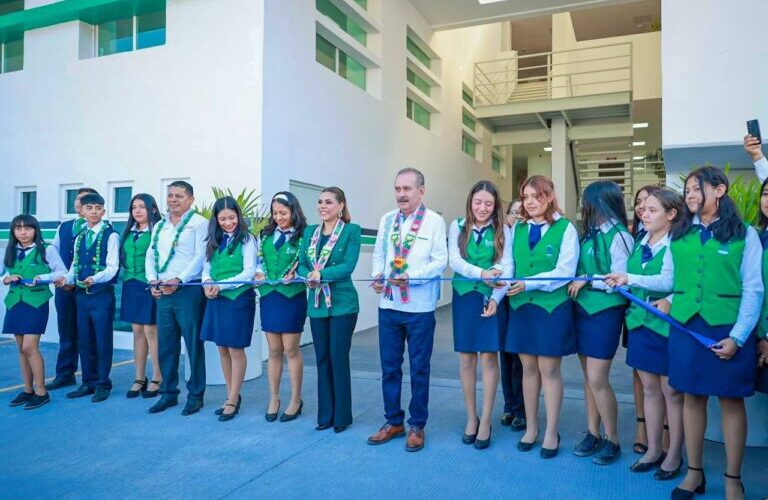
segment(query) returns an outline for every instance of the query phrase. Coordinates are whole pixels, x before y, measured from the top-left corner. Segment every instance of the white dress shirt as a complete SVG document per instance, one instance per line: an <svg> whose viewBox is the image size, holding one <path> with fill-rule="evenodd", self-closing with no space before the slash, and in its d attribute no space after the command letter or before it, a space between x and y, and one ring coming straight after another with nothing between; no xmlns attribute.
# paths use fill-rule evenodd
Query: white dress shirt
<svg viewBox="0 0 768 500"><path fill-rule="evenodd" d="M379 304L379 308L418 313L434 311L440 292L440 281L433 278L440 278L448 262L448 256L445 223L441 216L432 210L427 209L418 233L406 261L408 266L405 272L409 278L409 302L403 304L400 298L400 290L396 287L392 287L392 300L387 299L383 291ZM391 237L396 215L400 214L400 210L394 210L385 214L381 219L373 252L371 278L381 274L385 280L391 271L390 263L394 258L395 252ZM400 223L401 242L403 242L410 229L415 216L415 211Z"/></svg>
<svg viewBox="0 0 768 500"><path fill-rule="evenodd" d="M251 281L256 271L257 250L256 239L250 235L242 246L243 262L243 270L238 274L229 278L217 280L221 283L243 281ZM202 281L214 280L211 276L211 262L206 259L203 265L202 276ZM227 285L223 284L219 284L219 289L224 290L236 288L242 286L249 286L251 285L235 284ZM231 237L233 233L224 233L230 236L230 241L227 248L232 245ZM228 251L226 248L224 251Z"/></svg>
<svg viewBox="0 0 768 500"><path fill-rule="evenodd" d="M56 248L52 245L48 245L45 250L45 258L48 266L51 270L51 272L37 276L40 281L53 281L67 274L67 269L62 260ZM4 265L4 259L0 259L0 277L5 276L8 272ZM20 244L16 244L17 253L24 248ZM34 248L34 245L30 247L26 247L27 249Z"/></svg>
<svg viewBox="0 0 768 500"><path fill-rule="evenodd" d="M652 254L655 257L663 248L667 249L662 258L662 267L660 273L655 275L649 275L627 274L629 286L636 286L652 292L663 292L665 293L673 291L674 273L674 265L671 251L669 247L671 243L671 238L668 233L650 247ZM653 234L647 233L640 242L640 246L647 244ZM645 263L642 266L644 270L648 263Z"/></svg>
<svg viewBox="0 0 768 500"><path fill-rule="evenodd" d="M458 220L454 220L449 228L448 243L448 250L450 267L456 273L467 278L471 278L478 279L482 277L481 274L485 269L467 262L461 255L458 243L460 231ZM502 270L502 277L511 277L511 231L506 225L503 225L504 243L503 252L498 262L493 265L491 269L498 269ZM494 288L491 297L498 305L503 300L507 287L502 287L498 288ZM474 224L472 229L481 229ZM470 237L476 237L473 230Z"/></svg>
<svg viewBox="0 0 768 500"><path fill-rule="evenodd" d="M579 240L577 231L573 224L569 223L565 229L560 247L558 258L556 266L553 270L537 274L531 277L539 278L560 277L574 277L577 269L579 257ZM567 285L569 281L525 281L525 290L530 291L537 290L551 292L559 288ZM551 225L545 222L540 224L542 228L541 232L542 240ZM516 230L521 224L516 224L512 229L512 240L514 241ZM556 212L553 216L554 220L559 220L562 216ZM514 260L512 260L510 277L514 274ZM533 220L528 222L533 225Z"/></svg>
<svg viewBox="0 0 768 500"><path fill-rule="evenodd" d="M107 243L107 252L105 264L105 268L92 276L94 284L106 283L112 279L116 275L119 270L120 264L120 235L116 232L112 232L109 237ZM80 237L75 240L75 244L74 253L78 254L77 240L79 239L82 245L86 245L89 230L93 233L93 244L96 244L98 234L104 225L104 221L101 221L92 227L86 225L82 232ZM74 265L74 258L73 263L65 277L67 284L74 284L76 279Z"/></svg>
<svg viewBox="0 0 768 500"><path fill-rule="evenodd" d="M754 162L757 177L758 177L761 183L765 181L766 178L768 178L768 159L763 157L758 160Z"/></svg>
<svg viewBox="0 0 768 500"><path fill-rule="evenodd" d="M619 231L617 235L613 237L609 251L611 259L611 265L610 267L611 273L621 273L623 274L627 272L627 263L634 247L634 240L629 232L625 231ZM618 220L613 219L600 225L599 229L603 234L607 234L615 225L619 224ZM603 280L595 280L591 282L591 286L596 289L603 290L609 293L613 293L612 288L607 286ZM605 275L595 275L595 277L602 277Z"/></svg>
<svg viewBox="0 0 768 500"><path fill-rule="evenodd" d="M208 220L195 212L179 237L173 258L170 261L166 270L158 275L156 272L154 251L151 244L146 256L146 277L148 281L166 281L177 278L186 283L201 278L207 240ZM151 237L153 242L159 231L157 244L159 256L158 268L162 267L168 259L178 226L188 213L181 215L178 225L174 226L167 215L163 225L159 222L154 226Z"/></svg>

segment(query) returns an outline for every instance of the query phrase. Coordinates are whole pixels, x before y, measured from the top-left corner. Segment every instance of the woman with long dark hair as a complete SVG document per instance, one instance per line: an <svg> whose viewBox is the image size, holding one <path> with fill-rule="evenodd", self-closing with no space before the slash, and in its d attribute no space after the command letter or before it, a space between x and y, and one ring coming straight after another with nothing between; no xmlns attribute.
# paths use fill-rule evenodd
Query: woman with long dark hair
<svg viewBox="0 0 768 500"><path fill-rule="evenodd" d="M708 165L695 170L685 178L685 215L682 225L673 232L671 248L675 270L671 316L689 329L710 339L706 345L684 332L672 328L669 339L669 384L684 394L683 421L689 473L672 494L672 498L690 498L696 493L705 493L706 479L702 467L704 435L707 423L707 405L710 395L719 399L726 456L726 498L740 498L743 494L743 484L740 479L747 425L744 398L754 394L756 371L756 340L752 332L758 320L763 297L761 269L755 264L762 259L761 243L756 231L744 223L728 193L729 183L724 171Z"/></svg>
<svg viewBox="0 0 768 500"><path fill-rule="evenodd" d="M134 340L135 380L126 394L126 398L137 398L140 394L145 398L157 397L162 377L159 364L156 318L156 301L147 287L146 268L146 256L151 243L151 236L154 226L161 218L160 211L154 198L150 194L140 193L131 198L129 218L121 237L121 260L123 280L120 313L120 320L131 323ZM153 376L150 383L146 375L147 356L151 359Z"/></svg>
<svg viewBox="0 0 768 500"><path fill-rule="evenodd" d="M499 377L498 354L500 347L500 337L496 314L498 304L503 301L505 293L505 283L494 280L511 272L511 240L509 230L504 223L504 216L498 191L495 185L488 181L480 181L473 186L467 198L465 216L452 221L448 236L449 264L454 271L452 308L453 316L454 350L460 354L460 374L467 415L467 422L462 440L463 444L474 444L475 449L485 449L491 444L491 423L493 408ZM477 416L476 392L478 352L482 368L483 389L482 417ZM481 278L485 281L469 281Z"/></svg>
<svg viewBox="0 0 768 500"><path fill-rule="evenodd" d="M272 199L270 217L267 225L261 232L259 240L259 258L254 279L258 281L271 281L259 285L261 327L265 334L269 350L267 367L270 392L270 399L265 416L266 420L271 422L277 419L280 406L280 387L284 356L287 360L291 389L291 397L287 408L281 417L281 421L290 421L296 417L301 401L303 374L303 361L300 349L300 342L307 314L306 286L299 282L292 282L296 276L303 233L306 227L306 220L298 199L291 192L283 191L275 194Z"/></svg>
<svg viewBox="0 0 768 500"><path fill-rule="evenodd" d="M0 276L4 275L3 284L10 287L5 299L6 312L3 325L2 333L14 335L19 352L19 362L23 381L24 389L10 402L10 406L23 406L30 411L50 402L50 397L45 387L45 373L44 362L39 349L40 336L45 333L49 314L49 302L52 295L48 284L37 284L42 281L50 282L66 274L67 270L54 246L46 244L43 240L40 226L36 218L30 215L18 215L11 221L8 241L4 258L0 267Z"/></svg>
<svg viewBox="0 0 768 500"><path fill-rule="evenodd" d="M215 200L209 225L205 262L203 268L202 277L205 295L208 299L201 330L201 340L213 342L217 345L227 390L227 398L223 406L215 411L221 422L233 419L239 411L242 402L240 392L247 366L246 347L250 346L255 320L255 292L252 286L240 283L254 277L257 253L255 239L250 233L241 209L233 197L227 196Z"/></svg>
<svg viewBox="0 0 768 500"><path fill-rule="evenodd" d="M761 392L768 393L768 294L764 294L764 298L757 330L758 342L758 375L756 389ZM762 266L762 272L764 289L768 283L768 178L762 182L761 188L760 211L759 223L760 231L760 238L763 249Z"/></svg>
<svg viewBox="0 0 768 500"><path fill-rule="evenodd" d="M594 455L593 463L605 466L616 461L620 455L617 422L618 408L616 398L609 380L610 368L620 341L627 299L609 289L603 281L596 280L589 283L582 281L571 282L568 287L568 293L575 301L574 311L576 346L584 375L584 390L587 409L588 430L584 438L574 449L574 455L585 457ZM632 237L627 228L627 220L622 189L614 181L596 181L586 186L582 198L582 228L580 240L579 276L604 276L610 273L626 273L627 262L634 245ZM601 420L605 431L605 438L600 431Z"/></svg>

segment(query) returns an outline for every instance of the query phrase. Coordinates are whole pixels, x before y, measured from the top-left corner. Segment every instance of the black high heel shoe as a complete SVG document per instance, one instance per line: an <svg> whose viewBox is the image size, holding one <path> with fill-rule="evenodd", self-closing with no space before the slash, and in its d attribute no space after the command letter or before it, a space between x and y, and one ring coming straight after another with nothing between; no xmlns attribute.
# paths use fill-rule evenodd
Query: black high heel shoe
<svg viewBox="0 0 768 500"><path fill-rule="evenodd" d="M464 433L462 437L462 443L467 445L471 445L475 443L478 430L479 430L480 420L478 417L476 417L477 421L477 426L476 430L474 434L468 434Z"/></svg>
<svg viewBox="0 0 768 500"><path fill-rule="evenodd" d="M238 404L225 403L224 407L233 407L236 409L231 413L223 413L219 415L218 420L222 422L227 421L234 419L239 412L239 402L238 400Z"/></svg>
<svg viewBox="0 0 768 500"><path fill-rule="evenodd" d="M636 441L633 445L633 452L637 454L644 455L648 449L647 445ZM645 417L637 417L635 422L645 424Z"/></svg>
<svg viewBox="0 0 768 500"><path fill-rule="evenodd" d="M303 399L300 403L298 410L293 414L289 414L285 411L280 417L280 422L286 422L294 420L300 415L301 415L303 407Z"/></svg>
<svg viewBox="0 0 768 500"><path fill-rule="evenodd" d="M476 449L480 450L487 449L490 445L491 441L492 429L492 425L491 425L489 430L489 434L487 439L482 440L480 439L476 439L474 443L475 450ZM478 426L478 434L479 432L479 424Z"/></svg>
<svg viewBox="0 0 768 500"><path fill-rule="evenodd" d="M278 406L276 411L272 413L267 412L265 415L265 420L268 422L273 422L277 419L280 408L280 401L278 401Z"/></svg>
<svg viewBox="0 0 768 500"><path fill-rule="evenodd" d="M225 400L225 402L223 406L215 410L215 415L219 415L219 416L223 414L224 406L226 406L228 400ZM236 405L238 411L241 405L241 397L239 394L237 403Z"/></svg>
<svg viewBox="0 0 768 500"><path fill-rule="evenodd" d="M133 384L137 384L140 385L140 389L135 391L129 389L126 393L126 398L131 399L137 398L146 388L148 384L148 379L145 377L144 381L138 380L134 380Z"/></svg>
<svg viewBox="0 0 768 500"><path fill-rule="evenodd" d="M522 438L518 441L517 446L518 451L525 452L531 451L535 445L537 441L539 436L539 432L537 432L536 439L532 442L523 442Z"/></svg>
<svg viewBox="0 0 768 500"><path fill-rule="evenodd" d="M736 476L730 475L726 472L723 476L729 479L738 480L741 487L742 493L745 493L745 488L740 475Z"/></svg>
<svg viewBox="0 0 768 500"><path fill-rule="evenodd" d="M660 481L664 481L672 479L678 476L682 469L683 461L681 457L679 464L676 469L670 471L666 470L660 465L654 474L654 479Z"/></svg>
<svg viewBox="0 0 768 500"><path fill-rule="evenodd" d="M149 385L154 384L158 387L154 390L150 390L146 387L142 392L142 398L148 399L151 398L158 396L161 382L162 381L152 380Z"/></svg>
<svg viewBox="0 0 768 500"><path fill-rule="evenodd" d="M553 458L557 456L559 450L560 440L561 439L559 433L558 434L557 446L554 448L546 448L542 446L540 453L541 458L545 459L549 459Z"/></svg>
<svg viewBox="0 0 768 500"><path fill-rule="evenodd" d="M674 488L671 494L671 500L689 500L693 498L695 494L702 495L706 492L706 478L703 469L699 468L693 467L689 465L688 470L696 471L701 473L702 479L699 485L692 491L683 489L678 487Z"/></svg>

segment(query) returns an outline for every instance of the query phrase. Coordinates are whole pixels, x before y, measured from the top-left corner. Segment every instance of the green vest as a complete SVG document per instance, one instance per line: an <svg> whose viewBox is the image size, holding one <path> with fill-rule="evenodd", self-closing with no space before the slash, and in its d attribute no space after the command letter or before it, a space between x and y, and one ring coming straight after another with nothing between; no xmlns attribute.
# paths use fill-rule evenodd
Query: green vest
<svg viewBox="0 0 768 500"><path fill-rule="evenodd" d="M211 277L214 281L218 281L230 278L242 272L244 268L243 261L242 243L233 243L235 246L231 254L229 246L222 251L216 250L213 254L210 260L210 273ZM248 285L240 285L234 288L222 290L219 295L230 299L235 299L250 288Z"/></svg>
<svg viewBox="0 0 768 500"><path fill-rule="evenodd" d="M626 313L626 322L627 328L631 330L643 326L665 337L669 336L669 324L637 305L632 303ZM662 248L643 268L642 263L642 246L638 243L628 262L627 269L627 273L636 275L651 276L660 274L663 266L663 261L665 253L669 250L667 247ZM668 294L661 292L651 292L643 288L631 285L630 290L633 295L646 302L651 302L663 298Z"/></svg>
<svg viewBox="0 0 768 500"><path fill-rule="evenodd" d="M474 232L470 232L466 247L467 256L465 260L470 264L485 269L490 269L494 264L495 249L494 244L494 229L491 225L483 234L482 238L479 245L474 237ZM456 272L452 284L455 291L460 295L464 295L471 291L477 291L488 297L492 294L492 288L482 281L473 281L457 279L465 277ZM464 219L459 219L457 221L460 232L464 229Z"/></svg>
<svg viewBox="0 0 768 500"><path fill-rule="evenodd" d="M132 234L128 234L123 243L124 260L123 264L124 268L123 276L123 280L126 281L133 279L146 283L145 260L147 252L151 243L151 236L150 231L144 231L135 242Z"/></svg>
<svg viewBox="0 0 768 500"><path fill-rule="evenodd" d="M272 234L262 240L262 258L265 275L267 280L279 280L296 259L299 253L299 246L287 240L278 251L275 247ZM271 292L276 291L289 298L296 296L297 294L305 292L306 286L302 283L293 283L289 284L281 284L277 285L263 284L259 286L259 292L260 296L265 296Z"/></svg>
<svg viewBox="0 0 768 500"><path fill-rule="evenodd" d="M513 257L515 265L515 278L522 278L553 270L556 266L564 233L570 222L566 217L562 217L553 223L532 250L528 246L529 223L518 223L515 228L515 233L513 243ZM568 300L567 287L563 285L552 292L537 290L523 292L509 298L509 304L513 310L528 302L543 308L551 313L556 307Z"/></svg>
<svg viewBox="0 0 768 500"><path fill-rule="evenodd" d="M48 285L39 285L32 287L14 284L9 287L7 295L4 302L7 309L12 308L20 302L23 302L33 307L38 308L48 301L53 296ZM45 263L35 247L27 253L23 261L16 260L13 266L5 270L10 275L18 275L27 280L31 280L39 275L51 273L50 267Z"/></svg>
<svg viewBox="0 0 768 500"><path fill-rule="evenodd" d="M577 275L605 275L611 273L611 267L612 261L610 253L610 249L615 237L621 238L621 232L628 232L625 227L613 225L607 234L598 230L596 237L587 239L581 244ZM592 287L590 282L580 290L576 299L577 303L581 305L588 314L593 315L611 307L626 305L626 299L618 293L610 293Z"/></svg>
<svg viewBox="0 0 768 500"><path fill-rule="evenodd" d="M731 325L736 322L742 294L742 282L740 271L745 245L745 239L722 243L711 237L704 246L700 243L699 228L693 228L684 236L672 242L671 248L675 271L674 276L674 297L670 315L683 324L698 313L710 326Z"/></svg>
<svg viewBox="0 0 768 500"><path fill-rule="evenodd" d="M763 303L760 316L757 325L757 334L758 338L764 338L768 337L768 293L764 294ZM768 285L768 248L763 250L762 263L762 273L764 286Z"/></svg>

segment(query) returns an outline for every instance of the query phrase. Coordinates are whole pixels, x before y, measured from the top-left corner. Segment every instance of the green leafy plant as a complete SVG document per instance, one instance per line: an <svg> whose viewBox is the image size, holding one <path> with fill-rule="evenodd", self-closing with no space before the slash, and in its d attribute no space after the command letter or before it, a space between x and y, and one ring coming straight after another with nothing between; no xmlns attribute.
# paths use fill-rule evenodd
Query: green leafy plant
<svg viewBox="0 0 768 500"><path fill-rule="evenodd" d="M256 193L255 189L249 190L245 188L237 194L234 194L230 188L221 188L213 186L211 190L214 200L218 199L225 196L232 196L236 201L240 207L252 233L257 234L268 224L269 206L262 207L260 202L261 198L261 194ZM208 219L212 218L213 203L194 207L195 211Z"/></svg>
<svg viewBox="0 0 768 500"><path fill-rule="evenodd" d="M760 190L761 184L756 178L748 179L743 175L740 175L730 180L730 185L728 193L745 222L755 227L759 226L760 204L761 193ZM687 175L680 175L680 184L684 185ZM724 170L727 176L730 172L730 164L726 164Z"/></svg>

